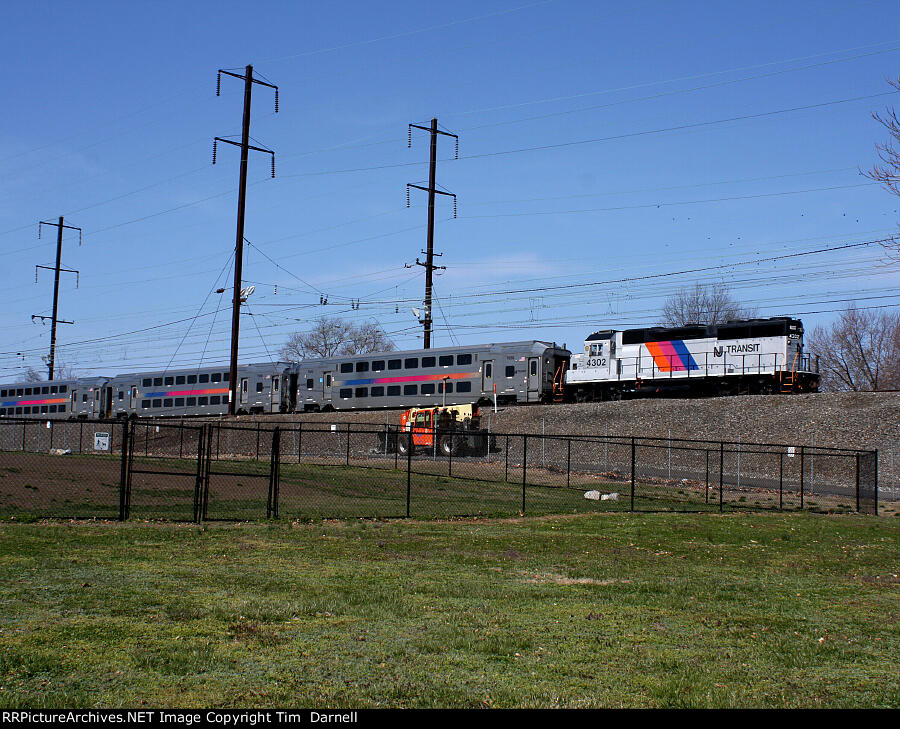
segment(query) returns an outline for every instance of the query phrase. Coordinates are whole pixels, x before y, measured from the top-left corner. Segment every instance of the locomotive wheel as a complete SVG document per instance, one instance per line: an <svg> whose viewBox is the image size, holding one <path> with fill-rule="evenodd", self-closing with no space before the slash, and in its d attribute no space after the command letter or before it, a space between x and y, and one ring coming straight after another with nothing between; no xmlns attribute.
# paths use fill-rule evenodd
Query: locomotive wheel
<svg viewBox="0 0 900 729"><path fill-rule="evenodd" d="M458 448L453 436L451 435L443 435L439 441L439 449L441 454L446 457L449 457L457 452Z"/></svg>
<svg viewBox="0 0 900 729"><path fill-rule="evenodd" d="M402 434L398 436L397 443L397 450L400 455L406 456L414 452L414 445L409 434Z"/></svg>

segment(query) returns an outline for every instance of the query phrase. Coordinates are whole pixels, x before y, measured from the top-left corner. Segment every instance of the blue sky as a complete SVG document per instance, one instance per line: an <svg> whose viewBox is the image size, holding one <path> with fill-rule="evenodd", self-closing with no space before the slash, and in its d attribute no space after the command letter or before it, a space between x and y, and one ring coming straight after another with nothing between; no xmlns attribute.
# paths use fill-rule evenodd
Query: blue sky
<svg viewBox="0 0 900 729"><path fill-rule="evenodd" d="M217 68L241 70L248 63L280 88L281 113L274 115L271 91L254 88L252 137L276 152L277 179L271 180L265 155L250 157L244 280L256 288L242 319L241 361L268 361L289 335L323 314L380 323L401 349L420 346L421 329L410 310L423 299L422 268L407 269L425 245L425 194L414 191L407 210L404 185L427 183L427 135L418 131L407 149L407 125L437 117L442 128L460 135L459 161L448 139L439 142L438 184L460 196L456 220L449 199L438 198L436 247L447 270L435 278L435 345L542 338L576 346L591 330L655 324L665 295L693 282L723 282L763 315L799 314L808 326L829 322L849 299L871 307L897 307L900 277L873 244L769 261L763 259L872 241L898 230L897 199L858 174L875 160L874 145L886 136L869 114L897 101L885 79L900 74L900 8L895 1L754 3L467 0L447 3L235 3L28 3L7 7L1 32L6 110L0 144L0 280L7 295L0 324L0 377L10 382L27 366L42 370L51 331L30 316L50 313L53 274L33 267L54 264L53 228L37 238L37 223L59 218L84 229L84 245L67 233L62 265L81 271L79 284L63 273L59 316L77 323L59 326L59 359L85 375L228 361L231 297L213 292L231 284L238 164L238 149L223 145L212 167L212 137L240 135L241 82L223 77L221 98L214 95Z"/></svg>

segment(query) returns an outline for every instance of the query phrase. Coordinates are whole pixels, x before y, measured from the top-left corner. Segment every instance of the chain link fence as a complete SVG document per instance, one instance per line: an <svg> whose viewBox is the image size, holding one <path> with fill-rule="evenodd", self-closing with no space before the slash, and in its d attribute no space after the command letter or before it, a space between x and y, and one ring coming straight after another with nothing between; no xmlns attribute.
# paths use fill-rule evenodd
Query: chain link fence
<svg viewBox="0 0 900 729"><path fill-rule="evenodd" d="M715 511L759 509L878 512L878 451L786 445L639 437L500 434L462 430L403 430L391 425L291 423L285 425L151 421L4 421L0 421L0 518L84 517L120 519L224 520L489 516L614 511Z"/></svg>

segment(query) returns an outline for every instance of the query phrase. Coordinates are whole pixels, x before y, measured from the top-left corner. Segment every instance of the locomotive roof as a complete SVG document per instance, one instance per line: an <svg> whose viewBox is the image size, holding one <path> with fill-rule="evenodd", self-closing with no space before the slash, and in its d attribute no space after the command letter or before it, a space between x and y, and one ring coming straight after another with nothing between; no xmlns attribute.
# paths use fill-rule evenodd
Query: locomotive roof
<svg viewBox="0 0 900 729"><path fill-rule="evenodd" d="M633 338L636 334L642 337L650 336L661 339L685 339L709 337L716 337L720 330L726 331L733 328L761 326L776 324L783 324L787 327L793 325L802 330L802 323L799 319L783 316L774 317L728 320L722 323L712 325L692 324L675 327L656 326L621 330L600 330L588 335L585 342L611 339L618 332L629 335Z"/></svg>

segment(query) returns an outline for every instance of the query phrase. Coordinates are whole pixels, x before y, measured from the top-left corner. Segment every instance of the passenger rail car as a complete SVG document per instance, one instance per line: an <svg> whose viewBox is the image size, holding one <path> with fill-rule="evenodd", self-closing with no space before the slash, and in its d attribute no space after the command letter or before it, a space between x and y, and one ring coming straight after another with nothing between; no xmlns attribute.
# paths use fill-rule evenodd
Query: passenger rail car
<svg viewBox="0 0 900 729"><path fill-rule="evenodd" d="M554 375L561 372L571 353L553 343L537 341L519 342L387 352L301 362L296 368L297 386L294 408L302 411L389 408L404 408L442 404L461 404L493 401L495 393L498 403L551 402L553 394Z"/></svg>
<svg viewBox="0 0 900 729"><path fill-rule="evenodd" d="M784 317L766 319L734 320L720 325L597 331L584 340L584 352L574 355L564 380L565 399L572 401L619 399L624 395L682 393L700 395L722 395L791 392L814 392L818 390L819 378L816 364L803 350L803 326L800 320Z"/></svg>

